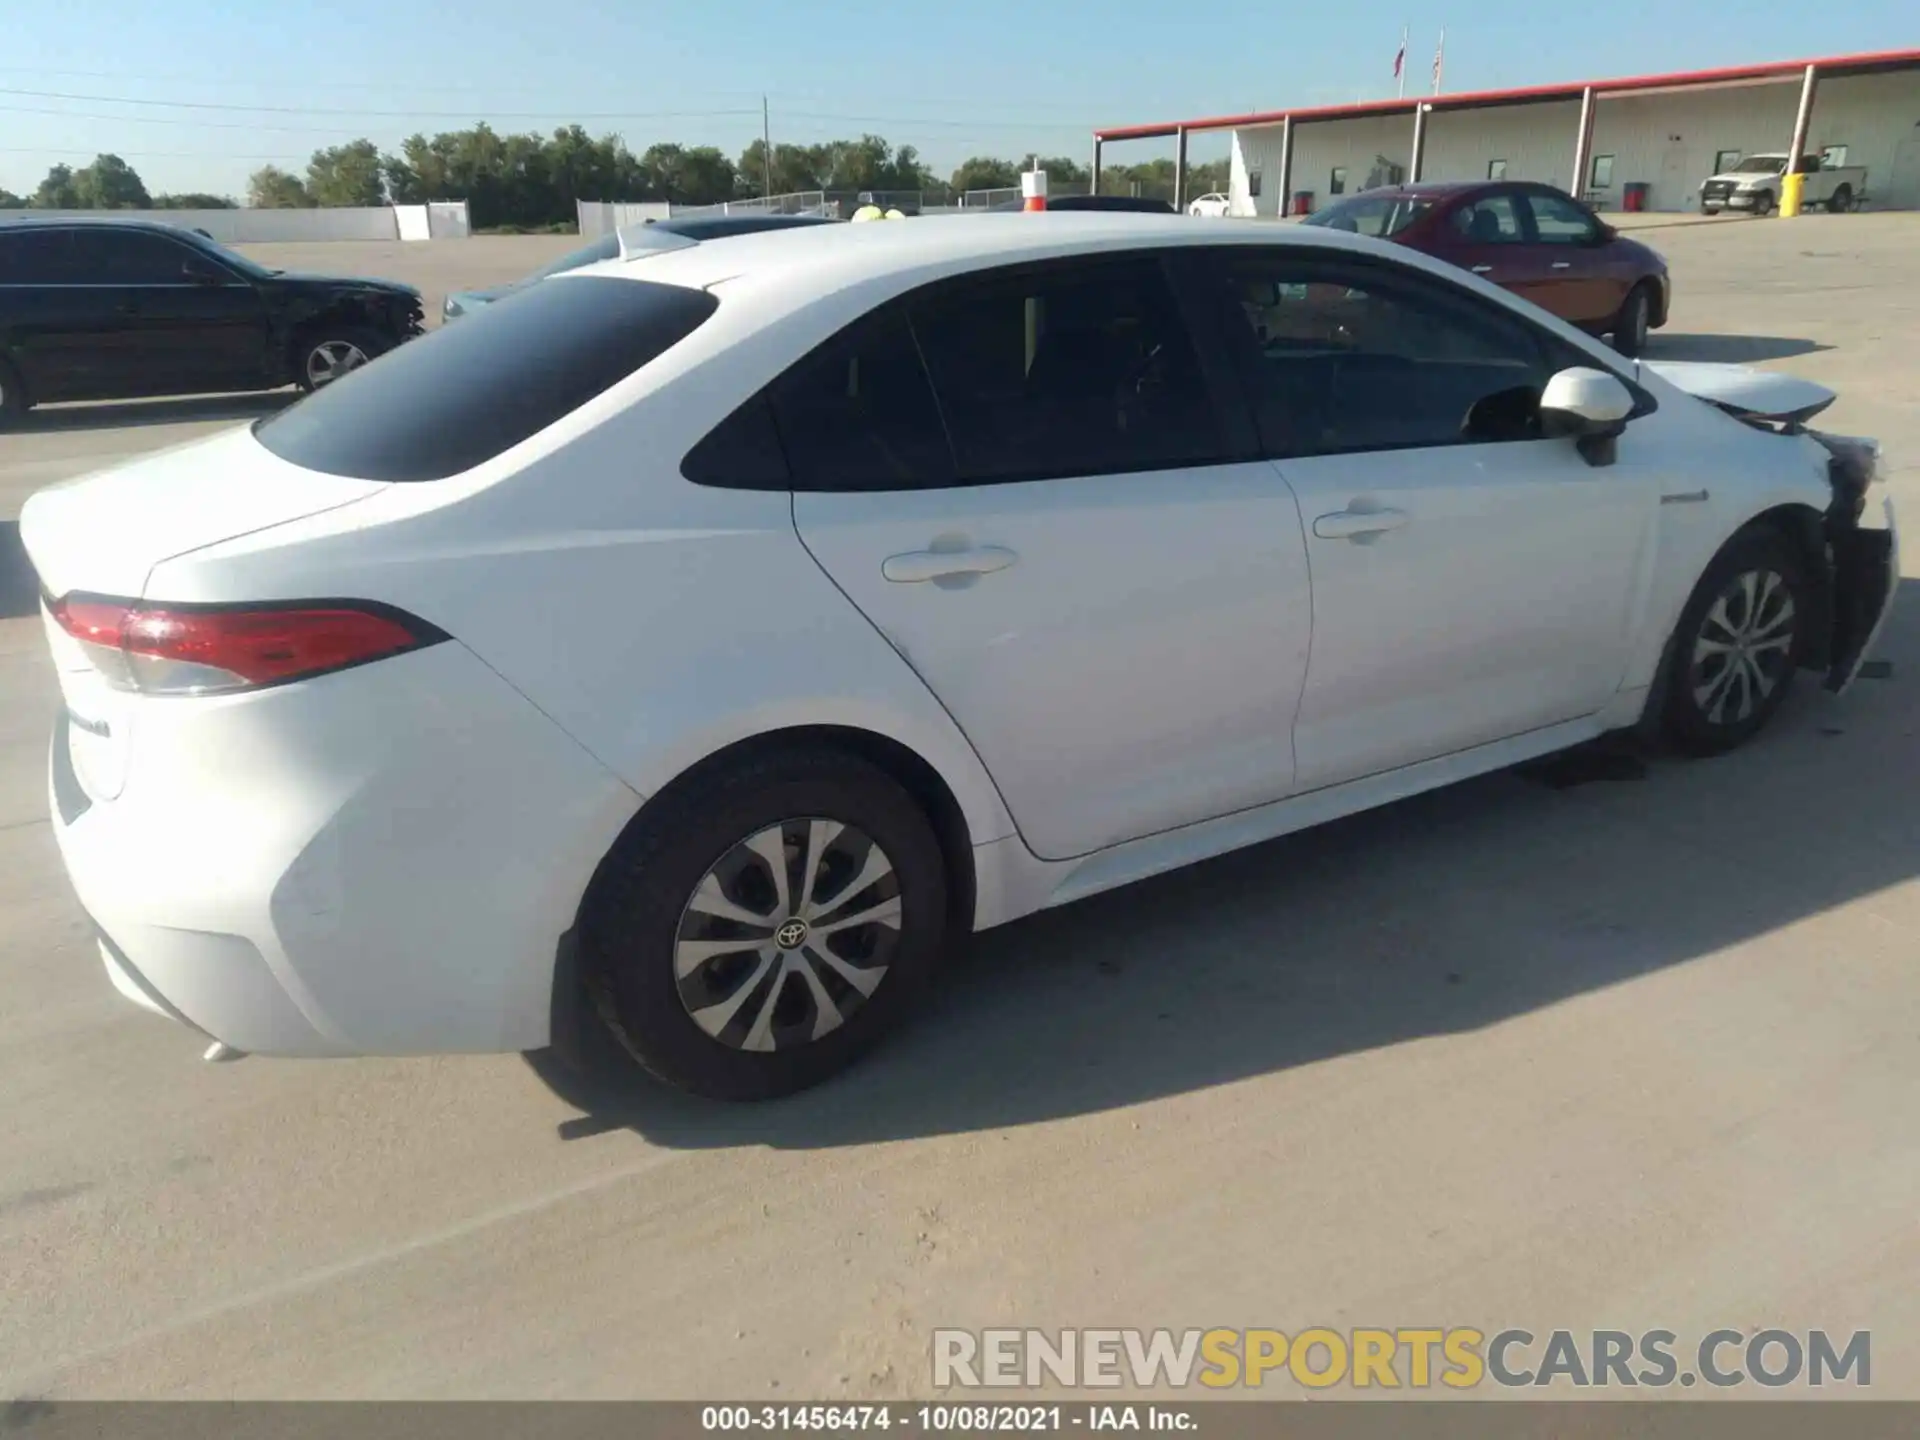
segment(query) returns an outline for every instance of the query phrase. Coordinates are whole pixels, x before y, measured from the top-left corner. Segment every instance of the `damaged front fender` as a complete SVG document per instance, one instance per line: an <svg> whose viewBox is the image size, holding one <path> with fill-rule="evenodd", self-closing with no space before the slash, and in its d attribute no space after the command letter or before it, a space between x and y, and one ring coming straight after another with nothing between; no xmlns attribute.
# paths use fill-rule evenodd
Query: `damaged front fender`
<svg viewBox="0 0 1920 1440"><path fill-rule="evenodd" d="M1898 587L1900 574L1897 527L1890 497L1882 497L1883 527L1866 528L1869 490L1880 477L1880 446L1875 440L1833 435L1809 429L1805 433L1829 452L1828 475L1834 496L1825 516L1824 529L1830 568L1831 626L1826 687L1833 694L1843 694L1853 683L1884 629Z"/></svg>

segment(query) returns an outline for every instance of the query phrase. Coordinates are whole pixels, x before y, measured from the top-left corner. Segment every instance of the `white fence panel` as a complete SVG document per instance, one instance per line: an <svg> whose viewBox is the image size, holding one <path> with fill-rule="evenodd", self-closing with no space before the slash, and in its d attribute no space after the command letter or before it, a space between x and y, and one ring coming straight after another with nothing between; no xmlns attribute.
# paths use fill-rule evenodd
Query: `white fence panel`
<svg viewBox="0 0 1920 1440"><path fill-rule="evenodd" d="M393 207L399 239L403 241L424 241L431 238L431 233L428 207L424 205L401 205Z"/></svg>
<svg viewBox="0 0 1920 1440"><path fill-rule="evenodd" d="M467 201L430 202L427 206L430 239L462 239L470 237L470 217Z"/></svg>

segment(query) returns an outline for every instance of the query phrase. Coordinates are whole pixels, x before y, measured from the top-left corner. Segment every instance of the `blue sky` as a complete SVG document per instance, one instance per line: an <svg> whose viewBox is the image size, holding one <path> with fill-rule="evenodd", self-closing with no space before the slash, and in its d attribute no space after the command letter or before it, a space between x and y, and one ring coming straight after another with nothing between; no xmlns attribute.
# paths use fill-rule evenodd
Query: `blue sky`
<svg viewBox="0 0 1920 1440"><path fill-rule="evenodd" d="M775 140L809 142L868 131L914 145L943 173L969 154L1089 153L1091 128L1393 94L1392 57L1409 26L1409 90L1422 87L1443 25L1449 91L1920 45L1913 0L1852 0L1841 6L1782 0L1610 0L1577 19L1539 0L1461 0L1439 8L1391 0L1296 5L1267 0L1109 0L1095 7L1050 0L985 0L917 6L868 0L634 0L602 6L506 0L250 0L17 0L0 23L0 187L30 192L53 162L84 164L101 149L123 154L154 189L243 193L247 174L271 161L299 171L314 148L365 135L389 149L411 131L459 128L483 117L502 130L546 129L576 118L596 133L618 131L636 151L657 140L717 144L733 155L758 133L760 95L769 96ZM1151 157L1171 144L1119 146L1113 158ZM1225 152L1219 137L1195 143L1198 160Z"/></svg>

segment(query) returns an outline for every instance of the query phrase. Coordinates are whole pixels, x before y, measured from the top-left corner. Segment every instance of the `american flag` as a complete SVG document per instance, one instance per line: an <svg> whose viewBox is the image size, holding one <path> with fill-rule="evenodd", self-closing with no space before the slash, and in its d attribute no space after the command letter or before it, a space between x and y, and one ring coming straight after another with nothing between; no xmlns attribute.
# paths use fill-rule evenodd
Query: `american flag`
<svg viewBox="0 0 1920 1440"><path fill-rule="evenodd" d="M1393 74L1395 78L1400 78L1403 72L1406 50L1405 39L1397 52L1393 64Z"/></svg>

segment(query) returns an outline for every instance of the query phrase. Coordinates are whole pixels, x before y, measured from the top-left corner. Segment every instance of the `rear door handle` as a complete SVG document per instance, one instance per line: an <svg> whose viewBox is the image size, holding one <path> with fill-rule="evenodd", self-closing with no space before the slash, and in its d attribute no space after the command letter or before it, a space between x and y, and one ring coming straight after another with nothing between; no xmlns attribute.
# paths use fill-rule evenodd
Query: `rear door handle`
<svg viewBox="0 0 1920 1440"><path fill-rule="evenodd" d="M1412 518L1406 512L1390 509L1362 511L1348 510L1317 517L1313 525L1313 532L1318 538L1358 540L1401 528Z"/></svg>
<svg viewBox="0 0 1920 1440"><path fill-rule="evenodd" d="M886 580L896 583L921 583L946 578L991 574L1012 566L1019 558L1012 550L995 546L984 546L962 550L928 550L891 556L883 561L882 574Z"/></svg>

